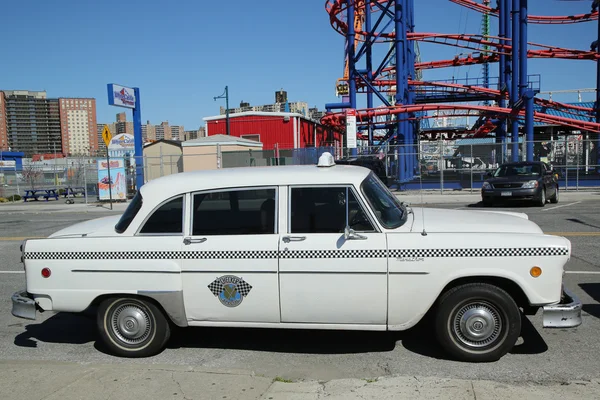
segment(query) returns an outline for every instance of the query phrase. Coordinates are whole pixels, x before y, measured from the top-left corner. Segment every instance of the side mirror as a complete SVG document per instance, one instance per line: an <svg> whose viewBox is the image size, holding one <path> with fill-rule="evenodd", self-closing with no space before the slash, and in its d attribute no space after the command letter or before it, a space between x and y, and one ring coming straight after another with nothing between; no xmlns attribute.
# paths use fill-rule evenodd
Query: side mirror
<svg viewBox="0 0 600 400"><path fill-rule="evenodd" d="M487 171L486 176L489 178L493 177L493 173L492 172L488 172Z"/></svg>
<svg viewBox="0 0 600 400"><path fill-rule="evenodd" d="M349 227L347 225L344 231L344 236L345 240L365 240L368 238L365 236L361 235L357 233L352 229Z"/></svg>

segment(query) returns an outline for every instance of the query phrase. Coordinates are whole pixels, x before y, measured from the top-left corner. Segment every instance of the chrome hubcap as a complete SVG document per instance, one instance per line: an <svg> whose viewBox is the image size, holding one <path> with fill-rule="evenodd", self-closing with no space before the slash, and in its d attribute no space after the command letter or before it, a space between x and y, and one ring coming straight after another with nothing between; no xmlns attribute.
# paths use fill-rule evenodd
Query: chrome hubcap
<svg viewBox="0 0 600 400"><path fill-rule="evenodd" d="M123 304L114 311L111 319L111 323L114 334L122 341L129 344L138 344L147 339L150 334L151 323L149 315L139 306L135 304Z"/></svg>
<svg viewBox="0 0 600 400"><path fill-rule="evenodd" d="M453 326L454 332L461 342L471 347L481 347L486 346L494 342L499 336L502 326L500 314L496 308L489 304L479 303L471 303L464 306L459 310L454 319Z"/></svg>

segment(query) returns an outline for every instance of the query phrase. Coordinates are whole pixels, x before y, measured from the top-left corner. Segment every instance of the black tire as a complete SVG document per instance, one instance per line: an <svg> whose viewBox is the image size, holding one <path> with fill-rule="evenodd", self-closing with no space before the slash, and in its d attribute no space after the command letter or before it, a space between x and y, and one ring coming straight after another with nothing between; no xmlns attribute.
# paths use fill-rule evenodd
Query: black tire
<svg viewBox="0 0 600 400"><path fill-rule="evenodd" d="M558 203L559 201L559 189L558 184L555 189L555 193L550 198L550 202L554 204Z"/></svg>
<svg viewBox="0 0 600 400"><path fill-rule="evenodd" d="M102 341L108 348L111 353L117 356L133 358L152 356L162 351L170 336L170 325L164 314L156 305L149 301L133 297L114 297L105 300L99 305L97 316L97 324ZM127 327L125 324L132 328L127 333Z"/></svg>
<svg viewBox="0 0 600 400"><path fill-rule="evenodd" d="M489 198L484 198L482 199L482 203L485 207L489 207L493 206L493 200Z"/></svg>
<svg viewBox="0 0 600 400"><path fill-rule="evenodd" d="M481 283L473 283L458 286L449 290L440 297L436 312L436 333L439 343L451 356L460 361L477 362L489 362L498 360L513 348L520 335L521 327L521 317L520 312L515 302L507 292L493 285Z"/></svg>
<svg viewBox="0 0 600 400"><path fill-rule="evenodd" d="M535 203L539 206L544 207L546 203L547 199L546 194L546 190L543 186L542 188L539 195L535 200Z"/></svg>

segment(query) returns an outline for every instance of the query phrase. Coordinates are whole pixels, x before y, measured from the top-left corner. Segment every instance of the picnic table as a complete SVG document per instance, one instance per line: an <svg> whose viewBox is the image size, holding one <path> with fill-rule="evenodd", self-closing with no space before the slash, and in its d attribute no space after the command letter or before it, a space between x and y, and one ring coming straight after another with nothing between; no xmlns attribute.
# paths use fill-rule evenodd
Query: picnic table
<svg viewBox="0 0 600 400"><path fill-rule="evenodd" d="M33 199L38 202L39 197L43 197L47 202L51 198L58 200L59 195L56 188L51 188L47 189L26 189L23 198L24 202L27 202L28 199Z"/></svg>

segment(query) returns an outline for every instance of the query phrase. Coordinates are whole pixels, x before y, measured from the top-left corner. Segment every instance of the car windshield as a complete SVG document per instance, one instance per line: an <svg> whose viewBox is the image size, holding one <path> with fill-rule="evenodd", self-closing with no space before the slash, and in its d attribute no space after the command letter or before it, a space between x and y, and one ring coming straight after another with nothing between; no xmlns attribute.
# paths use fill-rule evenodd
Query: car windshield
<svg viewBox="0 0 600 400"><path fill-rule="evenodd" d="M494 174L494 177L516 177L529 176L533 177L541 175L541 166L536 164L530 165L504 165L498 168Z"/></svg>
<svg viewBox="0 0 600 400"><path fill-rule="evenodd" d="M131 222L139 211L142 205L142 197L139 191L138 191L127 208L125 212L115 226L115 231L118 233L123 233L127 229Z"/></svg>
<svg viewBox="0 0 600 400"><path fill-rule="evenodd" d="M394 196L384 184L377 177L372 171L360 186L363 192L380 223L387 229L395 229L402 225L405 221L406 209L396 196Z"/></svg>

